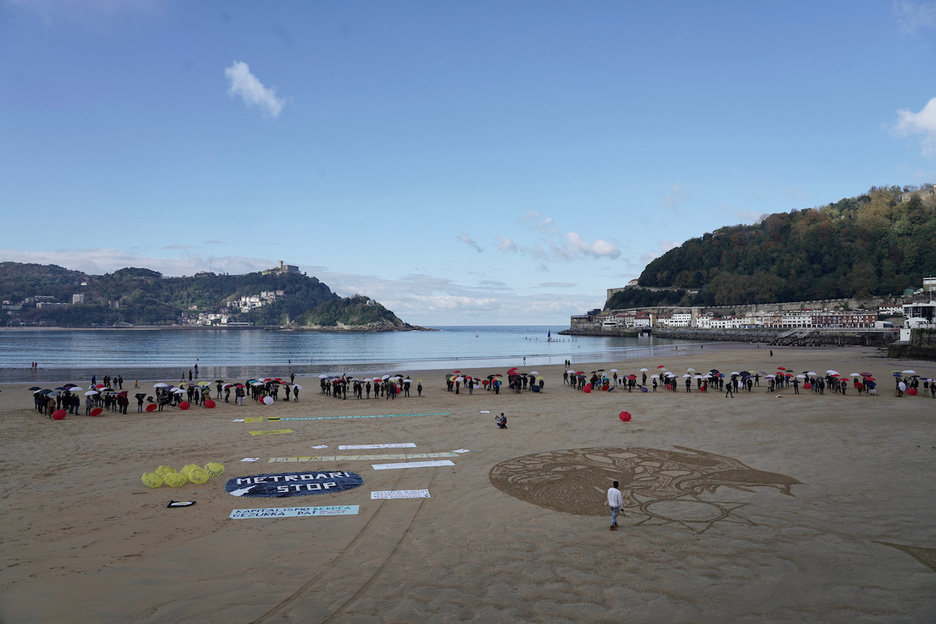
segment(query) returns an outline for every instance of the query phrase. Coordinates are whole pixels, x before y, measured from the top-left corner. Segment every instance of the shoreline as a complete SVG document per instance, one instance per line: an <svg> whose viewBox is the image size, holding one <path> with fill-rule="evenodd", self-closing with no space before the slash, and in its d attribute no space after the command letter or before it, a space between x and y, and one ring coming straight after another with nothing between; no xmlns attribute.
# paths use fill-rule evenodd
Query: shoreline
<svg viewBox="0 0 936 624"><path fill-rule="evenodd" d="M221 366L200 365L201 379L232 378L248 378L255 375L272 376L335 374L391 374L408 370L423 370L441 373L467 367L502 372L511 366L546 367L558 365L553 356L529 355L525 366L521 356L505 356L497 358L447 358L433 361L421 360L389 362L359 362L298 364L264 364ZM115 366L110 368L79 366L52 368L0 368L0 387L22 383L49 382L74 383L78 380L90 379L91 375L123 375L126 380L153 381L171 381L180 377L180 370L188 371L189 366ZM769 351L755 343L714 342L710 343L684 343L630 347L621 351L605 352L602 357L585 357L586 361L602 365L617 362L625 363L645 358L688 356L714 354L724 351L750 351L755 358L759 351ZM875 348L859 347L844 347L834 351L869 353L867 357L886 357L885 353ZM812 347L806 350L819 352L832 351L832 347ZM773 347L776 353L796 347Z"/></svg>

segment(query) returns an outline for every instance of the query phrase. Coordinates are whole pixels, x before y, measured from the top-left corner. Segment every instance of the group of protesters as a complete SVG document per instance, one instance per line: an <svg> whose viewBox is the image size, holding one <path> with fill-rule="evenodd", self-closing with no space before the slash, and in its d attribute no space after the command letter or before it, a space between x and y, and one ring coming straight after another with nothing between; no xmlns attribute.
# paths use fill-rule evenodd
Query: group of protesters
<svg viewBox="0 0 936 624"><path fill-rule="evenodd" d="M320 380L320 390L322 395L344 400L348 399L348 390L350 386L352 396L356 399L370 399L372 391L375 399L395 400L397 396L410 397L414 382L409 375L403 376L389 376L369 378L358 378L343 374L341 375L321 375ZM421 380L416 380L416 390L417 396L422 396L423 387Z"/></svg>
<svg viewBox="0 0 936 624"><path fill-rule="evenodd" d="M763 371L748 371L725 373L713 368L705 374L698 374L691 368L680 377L660 366L657 373L648 376L648 368L640 369L639 373L621 374L615 368L605 373L604 368L589 372L569 370L563 373L563 384L583 392L620 390L630 392L691 392L724 391L726 397L733 397L736 392L754 392L756 388L764 388L767 394L792 389L794 394L800 394L800 388L819 394L847 394L850 389L858 394L876 395L878 381L869 373L852 373L848 378L831 369L824 374L808 371L796 374L780 366L776 373L770 374ZM904 393L916 394L922 383L924 397L927 393L936 399L936 381L913 374L908 377L895 371L897 397Z"/></svg>

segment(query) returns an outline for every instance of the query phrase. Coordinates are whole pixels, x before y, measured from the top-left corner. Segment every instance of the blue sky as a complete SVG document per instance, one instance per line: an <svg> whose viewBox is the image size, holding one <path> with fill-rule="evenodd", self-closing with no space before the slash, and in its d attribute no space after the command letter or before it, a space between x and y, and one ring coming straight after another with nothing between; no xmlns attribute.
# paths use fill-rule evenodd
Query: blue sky
<svg viewBox="0 0 936 624"><path fill-rule="evenodd" d="M92 0L0 0L0 204L5 220L0 260L55 264L96 274L139 265L170 275L191 275L198 271L245 273L286 261L323 280L340 295L371 295L408 322L425 325L488 324L568 324L568 316L604 305L605 290L637 277L648 261L686 240L726 225L756 222L764 214L818 206L861 194L873 185L936 183L936 2L547 2L343 2Z"/></svg>

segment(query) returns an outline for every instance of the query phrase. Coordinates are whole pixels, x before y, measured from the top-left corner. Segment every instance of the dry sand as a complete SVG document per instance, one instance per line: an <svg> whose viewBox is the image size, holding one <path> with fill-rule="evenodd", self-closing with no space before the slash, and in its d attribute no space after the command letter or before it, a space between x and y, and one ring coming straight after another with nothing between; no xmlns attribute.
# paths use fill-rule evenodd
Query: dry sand
<svg viewBox="0 0 936 624"><path fill-rule="evenodd" d="M936 364L887 360L866 349L800 350L745 347L601 366L629 372L665 365L671 370L775 370L779 364L794 370L873 372L880 381L879 396L767 393L764 386L726 399L722 393L580 393L562 385L562 367L543 367L545 393L447 393L440 370L412 374L424 380L424 397L341 401L318 394L318 379L304 379L300 402L163 412L51 420L32 411L28 384L3 385L0 395L0 516L2 520L0 622L29 622L463 622L930 622L936 620L936 533L933 476L936 457L936 399L894 395L891 371L909 368L934 375ZM287 498L236 498L223 490L228 477L324 469L356 472L365 485L346 492ZM449 466L374 471L375 460L339 460L322 463L268 463L270 458L318 455L391 454L407 450L339 451L338 444L416 443L409 452L426 453L468 449ZM148 489L139 476L161 465L203 464L222 461L226 473L202 485ZM357 516L228 519L233 509L359 504ZM618 532L610 532L604 490L619 477L627 506ZM237 418L441 413L365 419L233 422ZM429 499L370 500L370 491L428 488ZM497 429L492 418L503 410L508 416L508 430ZM252 436L248 431L288 429L292 434ZM198 501L192 507L166 508L171 499ZM634 414L629 424L617 419L623 409Z"/></svg>

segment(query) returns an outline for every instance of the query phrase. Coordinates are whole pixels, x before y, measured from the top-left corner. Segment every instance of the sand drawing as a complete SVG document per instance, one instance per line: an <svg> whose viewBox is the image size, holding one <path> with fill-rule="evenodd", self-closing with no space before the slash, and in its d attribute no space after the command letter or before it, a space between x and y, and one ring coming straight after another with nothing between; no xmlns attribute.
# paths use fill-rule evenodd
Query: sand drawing
<svg viewBox="0 0 936 624"><path fill-rule="evenodd" d="M605 500L606 491L613 480L619 481L624 501L623 513L638 525L679 524L699 533L706 531L716 522L724 520L750 525L754 523L735 512L748 503L704 500L703 494L714 494L720 486L750 493L753 487L772 487L791 497L790 487L802 483L789 476L757 470L729 457L677 446L683 452L637 447L606 447L559 450L526 455L502 462L492 468L489 477L494 486L515 498L560 512L592 516L603 516L609 513Z"/></svg>
<svg viewBox="0 0 936 624"><path fill-rule="evenodd" d="M878 541L873 542L888 546L904 552L914 558L934 571L936 571L936 549L931 548L917 547L886 542Z"/></svg>

